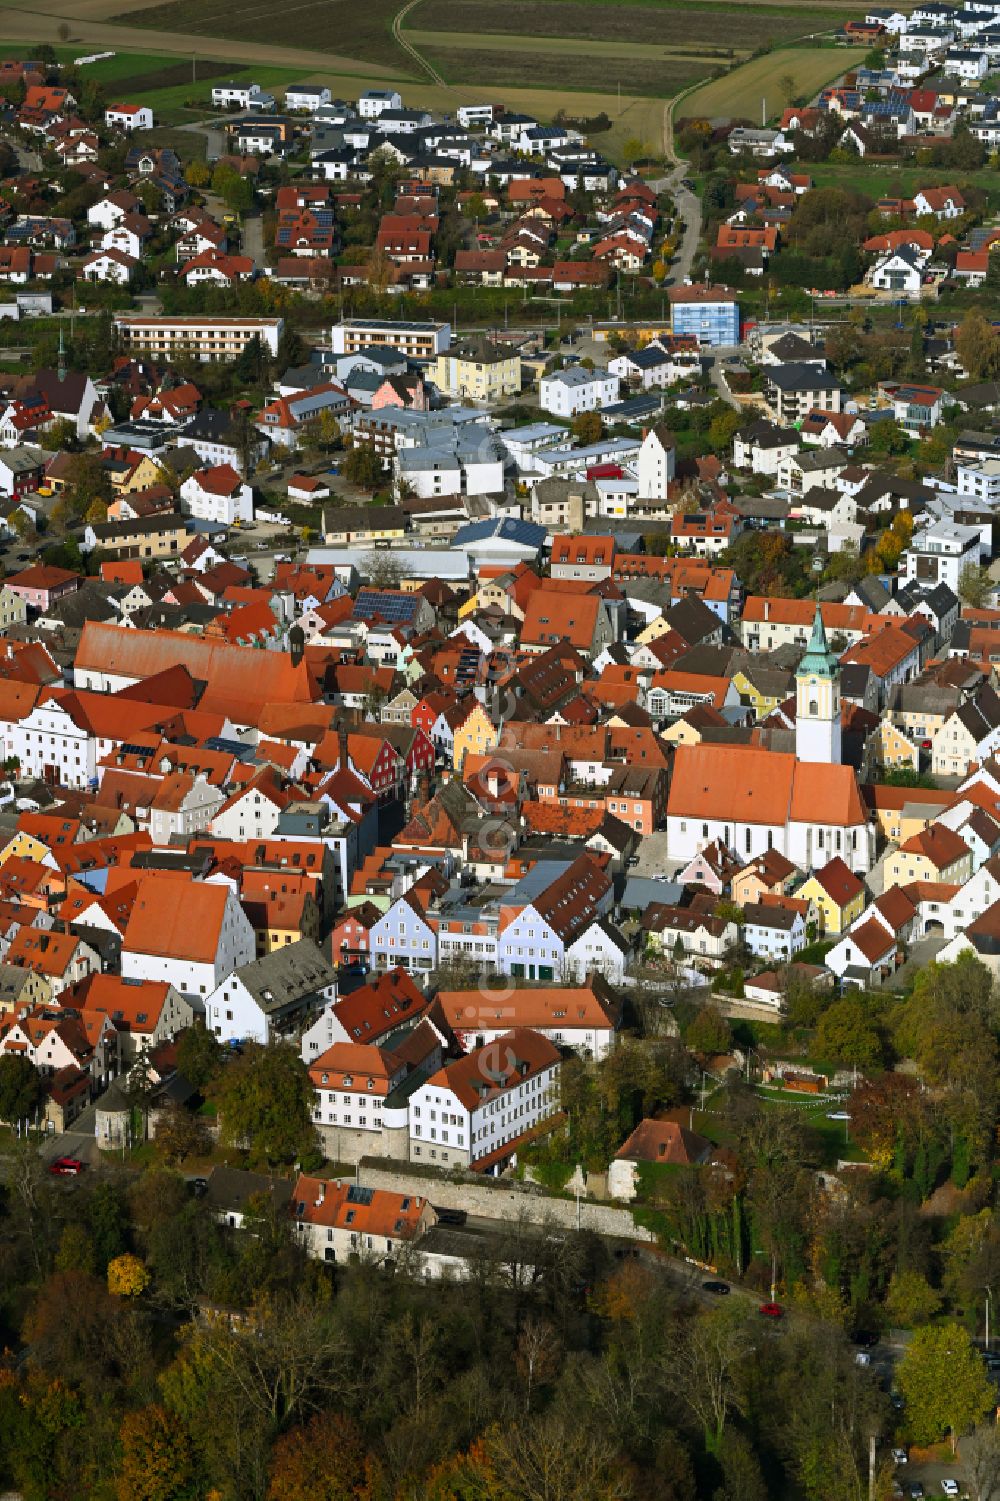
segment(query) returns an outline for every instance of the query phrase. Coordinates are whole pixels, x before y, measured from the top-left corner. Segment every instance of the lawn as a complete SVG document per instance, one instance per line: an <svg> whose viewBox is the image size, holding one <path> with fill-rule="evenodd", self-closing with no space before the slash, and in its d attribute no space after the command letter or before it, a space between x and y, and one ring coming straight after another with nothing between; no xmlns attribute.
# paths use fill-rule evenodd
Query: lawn
<svg viewBox="0 0 1000 1501"><path fill-rule="evenodd" d="M884 196L908 196L923 186L970 184L986 191L995 198L1000 190L1000 179L995 169L986 167L971 171L859 162L855 163L811 163L808 168L817 186L834 186L849 189L873 198Z"/></svg>
<svg viewBox="0 0 1000 1501"><path fill-rule="evenodd" d="M840 48L787 48L743 63L725 76L707 83L684 100L682 114L687 117L760 119L762 98L766 100L768 118L774 115L783 107L784 98L778 82L786 76L795 80L794 97L812 98L821 88L835 79L851 65L851 55Z"/></svg>

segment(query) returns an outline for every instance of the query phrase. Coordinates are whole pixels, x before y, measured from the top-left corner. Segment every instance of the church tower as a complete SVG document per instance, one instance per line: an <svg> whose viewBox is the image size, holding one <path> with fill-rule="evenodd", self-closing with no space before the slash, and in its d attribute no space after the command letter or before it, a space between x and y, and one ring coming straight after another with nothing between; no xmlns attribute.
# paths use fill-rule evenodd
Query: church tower
<svg viewBox="0 0 1000 1501"><path fill-rule="evenodd" d="M796 671L796 755L800 761L839 764L841 760L841 728L840 671L838 659L829 649L820 609L817 603L812 632L806 651Z"/></svg>

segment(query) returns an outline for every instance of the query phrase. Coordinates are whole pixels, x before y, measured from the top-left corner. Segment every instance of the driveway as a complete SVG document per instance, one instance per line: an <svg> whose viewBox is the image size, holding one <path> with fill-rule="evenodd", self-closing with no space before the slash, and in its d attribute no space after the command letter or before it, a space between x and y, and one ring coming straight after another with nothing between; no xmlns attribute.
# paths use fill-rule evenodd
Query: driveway
<svg viewBox="0 0 1000 1501"><path fill-rule="evenodd" d="M945 938L940 934L933 934L912 944L905 960L886 987L890 990L900 990L906 988L914 979L917 973L933 961L945 944Z"/></svg>
<svg viewBox="0 0 1000 1501"><path fill-rule="evenodd" d="M738 410L742 410L740 403L734 397L725 378L724 357L729 357L730 351L720 348L705 360L711 382L718 396L729 405Z"/></svg>

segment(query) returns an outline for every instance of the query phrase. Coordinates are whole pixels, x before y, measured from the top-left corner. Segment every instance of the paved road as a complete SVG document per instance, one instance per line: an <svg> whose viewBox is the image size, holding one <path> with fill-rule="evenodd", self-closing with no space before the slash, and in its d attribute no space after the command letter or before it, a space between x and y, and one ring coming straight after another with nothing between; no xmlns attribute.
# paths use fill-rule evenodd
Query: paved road
<svg viewBox="0 0 1000 1501"><path fill-rule="evenodd" d="M726 349L717 349L707 362L710 378L713 386L721 399L737 410L742 410L740 403L734 397L725 378L724 359L730 357L733 352Z"/></svg>

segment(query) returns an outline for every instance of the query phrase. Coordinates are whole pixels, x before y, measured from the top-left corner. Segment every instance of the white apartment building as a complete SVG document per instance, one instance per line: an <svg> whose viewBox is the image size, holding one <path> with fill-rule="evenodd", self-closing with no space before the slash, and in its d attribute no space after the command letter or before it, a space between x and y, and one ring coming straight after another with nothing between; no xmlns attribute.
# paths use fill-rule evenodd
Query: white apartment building
<svg viewBox="0 0 1000 1501"><path fill-rule="evenodd" d="M517 1143L529 1130L559 1110L557 1083L560 1056L556 1046L535 1032L518 1028L437 1071L411 1095L409 1103L409 1147L411 1160L439 1165L475 1166L492 1173L516 1158Z"/></svg>
<svg viewBox="0 0 1000 1501"><path fill-rule="evenodd" d="M253 317L210 317L202 315L151 317L124 314L115 317L115 329L124 350L132 354L144 354L167 362L185 352L204 362L235 360L255 336L259 338L272 356L276 356L284 324L281 318Z"/></svg>
<svg viewBox="0 0 1000 1501"><path fill-rule="evenodd" d="M1000 500L1000 459L987 457L975 462L959 461L956 466L957 489L959 494L971 497L982 503L994 508Z"/></svg>
<svg viewBox="0 0 1000 1501"><path fill-rule="evenodd" d="M963 572L969 567L978 565L980 559L981 537L979 528L941 521L914 535L901 560L904 581L912 581L932 587L938 583L945 583L957 596Z"/></svg>
<svg viewBox="0 0 1000 1501"><path fill-rule="evenodd" d="M348 319L332 326L331 334L331 350L336 355L353 354L373 346L387 346L412 359L426 361L432 360L451 347L451 326L447 323L370 319Z"/></svg>

